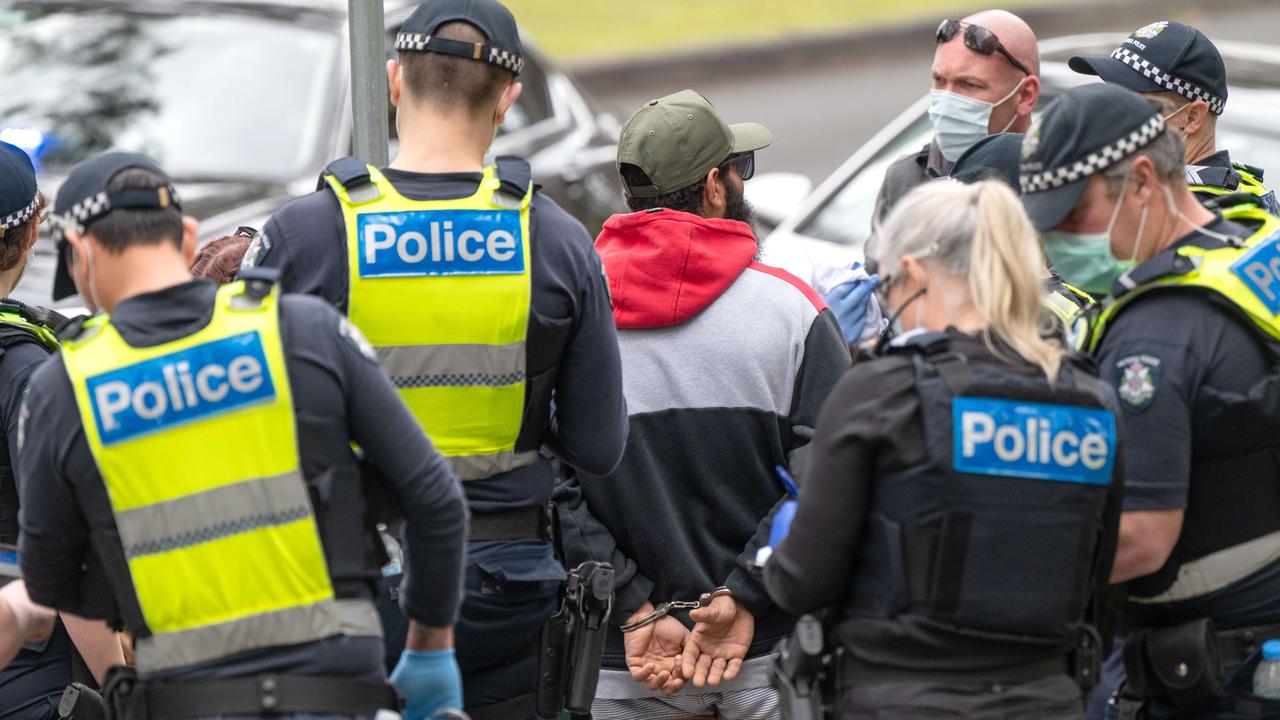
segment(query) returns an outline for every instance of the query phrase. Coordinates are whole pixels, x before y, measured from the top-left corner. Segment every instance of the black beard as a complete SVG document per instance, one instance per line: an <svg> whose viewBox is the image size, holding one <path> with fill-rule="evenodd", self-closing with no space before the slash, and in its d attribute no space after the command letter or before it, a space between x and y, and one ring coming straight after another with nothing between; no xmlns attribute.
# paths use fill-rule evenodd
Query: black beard
<svg viewBox="0 0 1280 720"><path fill-rule="evenodd" d="M745 199L743 184L739 183L726 183L725 188L726 196L725 219L739 221L745 223L749 226L759 248L761 244L754 222L755 218L753 209ZM755 259L759 260L759 250Z"/></svg>

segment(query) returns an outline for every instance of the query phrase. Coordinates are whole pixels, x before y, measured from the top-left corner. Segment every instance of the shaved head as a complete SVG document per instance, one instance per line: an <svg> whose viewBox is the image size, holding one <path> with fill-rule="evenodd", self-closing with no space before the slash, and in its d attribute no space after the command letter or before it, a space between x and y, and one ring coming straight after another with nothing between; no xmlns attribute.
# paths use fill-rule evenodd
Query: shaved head
<svg viewBox="0 0 1280 720"><path fill-rule="evenodd" d="M978 26L993 32L1007 52L1031 72L1027 76L998 51L986 56L965 46L962 32L937 46L931 71L933 89L959 94L996 105L990 117L988 132L995 133L1004 131L1025 132L1030 124L1031 114L1039 96L1040 59L1036 36L1027 23L1017 16L1004 10L987 10L965 17L961 23Z"/></svg>
<svg viewBox="0 0 1280 720"><path fill-rule="evenodd" d="M963 22L981 26L993 31L1009 53L1022 63L1037 77L1040 73L1040 59L1037 38L1028 24L1019 17L1005 10L986 10L964 18Z"/></svg>

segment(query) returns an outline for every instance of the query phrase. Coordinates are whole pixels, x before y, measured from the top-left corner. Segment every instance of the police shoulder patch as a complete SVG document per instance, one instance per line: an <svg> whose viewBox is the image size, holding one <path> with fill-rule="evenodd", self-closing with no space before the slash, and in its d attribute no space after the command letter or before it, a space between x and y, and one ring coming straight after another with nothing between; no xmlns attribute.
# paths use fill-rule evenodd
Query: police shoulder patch
<svg viewBox="0 0 1280 720"><path fill-rule="evenodd" d="M363 334L348 318L342 317L339 322L339 333L361 355L366 359L375 364L379 363L376 350Z"/></svg>
<svg viewBox="0 0 1280 720"><path fill-rule="evenodd" d="M1152 403L1160 382L1162 373L1161 359L1145 354L1136 354L1121 358L1115 363L1117 393L1124 407L1133 414L1145 411Z"/></svg>
<svg viewBox="0 0 1280 720"><path fill-rule="evenodd" d="M266 257L269 253L272 247L272 242L264 231L260 231L255 234L242 259L240 267L241 272L258 266Z"/></svg>

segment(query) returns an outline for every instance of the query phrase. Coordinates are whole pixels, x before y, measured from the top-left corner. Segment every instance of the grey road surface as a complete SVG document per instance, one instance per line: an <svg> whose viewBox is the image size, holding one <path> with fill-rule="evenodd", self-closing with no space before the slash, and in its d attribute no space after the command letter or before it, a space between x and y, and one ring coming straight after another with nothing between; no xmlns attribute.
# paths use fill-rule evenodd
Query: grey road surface
<svg viewBox="0 0 1280 720"><path fill-rule="evenodd" d="M698 81L695 88L711 100L730 122L749 120L765 123L775 134L775 143L758 157L758 172L785 171L803 173L816 182L822 180L877 130L927 91L933 44L926 36L916 48L905 48L897 56L856 60L806 69L789 69L772 72L735 73L730 69L715 73L711 79ZM1280 28L1280 1L1266 7L1216 18L1200 12L1176 18L1197 26L1213 39L1277 43L1276 28ZM633 82L623 86L589 88L594 95L623 119L649 99L685 88L689 81L667 74L647 82ZM1128 23L1117 26L1083 26L1039 33L1044 37L1087 31L1115 31L1118 39L1138 25Z"/></svg>

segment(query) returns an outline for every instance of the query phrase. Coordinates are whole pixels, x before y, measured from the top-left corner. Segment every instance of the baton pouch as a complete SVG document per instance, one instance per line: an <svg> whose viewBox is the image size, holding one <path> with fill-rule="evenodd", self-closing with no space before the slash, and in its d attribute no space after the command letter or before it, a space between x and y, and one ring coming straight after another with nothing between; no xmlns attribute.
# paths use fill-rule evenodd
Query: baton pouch
<svg viewBox="0 0 1280 720"><path fill-rule="evenodd" d="M1191 710L1204 706L1222 695L1224 687L1223 669L1214 626L1210 619L1205 618L1174 627L1142 631L1131 636L1124 646L1124 661L1128 685L1131 691L1144 698L1161 698L1179 710Z"/></svg>

